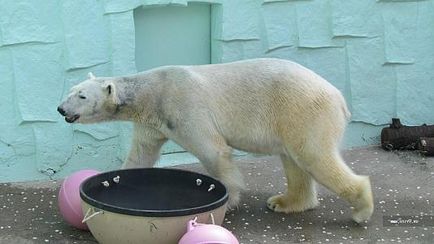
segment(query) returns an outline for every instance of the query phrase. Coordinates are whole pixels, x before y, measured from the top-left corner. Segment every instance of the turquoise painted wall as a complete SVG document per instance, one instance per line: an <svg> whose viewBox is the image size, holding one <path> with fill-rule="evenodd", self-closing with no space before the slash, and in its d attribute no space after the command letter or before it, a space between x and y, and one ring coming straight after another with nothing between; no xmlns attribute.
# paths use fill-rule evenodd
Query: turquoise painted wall
<svg viewBox="0 0 434 244"><path fill-rule="evenodd" d="M188 65L209 64L211 61L211 14L210 16L211 8L210 4L193 3L186 6L173 6L141 8L137 8L134 12L136 41L135 52L135 59L137 70L142 71L164 65L170 65L183 64Z"/></svg>
<svg viewBox="0 0 434 244"><path fill-rule="evenodd" d="M143 71L160 66L177 64L194 65L207 64L211 63L211 4L201 3L190 3L187 7L183 6L175 5L140 8L136 8L134 12L136 44L135 47L135 59L137 71ZM168 141L161 150L162 154L179 153L186 151L172 141ZM176 155L185 161L184 155Z"/></svg>
<svg viewBox="0 0 434 244"><path fill-rule="evenodd" d="M222 62L257 57L277 57L295 60L313 69L330 81L344 93L354 116L345 139L345 146L353 146L376 143L381 126L389 122L390 118L398 116L407 124L434 123L434 68L434 0L289 0L237 0L204 1L168 0L82 0L40 1L28 0L14 1L0 0L0 146L0 182L55 178L60 178L80 168L114 169L119 167L128 150L131 125L127 123L113 123L94 125L71 125L64 123L56 111L56 107L69 88L84 79L89 70L102 77L136 73L134 9L141 6L163 7L168 4L185 5L189 2L211 2L212 51L211 56L213 62ZM178 154L170 154L163 157L159 165L175 164L191 160Z"/></svg>

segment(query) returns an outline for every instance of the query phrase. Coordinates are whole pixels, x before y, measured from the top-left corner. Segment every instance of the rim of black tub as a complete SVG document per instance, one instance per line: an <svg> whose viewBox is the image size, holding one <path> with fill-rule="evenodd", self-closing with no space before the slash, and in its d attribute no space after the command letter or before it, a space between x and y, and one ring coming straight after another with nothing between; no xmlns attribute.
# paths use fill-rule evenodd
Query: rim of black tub
<svg viewBox="0 0 434 244"><path fill-rule="evenodd" d="M137 216L150 217L169 217L193 215L210 211L218 208L224 205L228 200L228 193L226 187L219 181L209 176L191 171L177 169L159 168L142 168L140 169L123 169L106 172L90 177L81 183L80 188L80 196L83 201L95 208L115 213ZM202 187L206 187L213 183L222 196L216 200L208 204L187 208L171 209L141 209L118 206L95 199L86 192L87 189L92 186L97 187L104 187L101 180L107 180L112 179L117 176L120 176L121 185L123 178L127 178L126 174L130 174L138 171L153 171L153 174L161 175L161 177L168 176L175 173L175 175L180 173L190 177L195 182L191 183L196 185L196 179L200 178L202 181ZM115 184L112 181L111 184Z"/></svg>

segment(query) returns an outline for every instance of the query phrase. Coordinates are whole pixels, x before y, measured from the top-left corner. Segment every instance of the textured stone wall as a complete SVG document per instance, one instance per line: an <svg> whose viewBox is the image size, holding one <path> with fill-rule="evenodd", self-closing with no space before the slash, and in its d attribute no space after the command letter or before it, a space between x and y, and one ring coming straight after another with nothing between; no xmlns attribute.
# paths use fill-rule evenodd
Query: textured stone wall
<svg viewBox="0 0 434 244"><path fill-rule="evenodd" d="M56 107L69 88L84 78L89 71L101 76L115 76L135 72L135 40L133 10L140 6L175 4L185 5L189 2L206 2L214 4L212 8L213 37L212 50L213 62L222 62L255 57L277 57L294 60L311 68L329 80L344 93L354 116L346 141L349 146L375 142L380 126L395 116L401 117L406 124L434 123L434 105L433 100L434 82L434 1L386 0L288 0L221 0L217 1L155 0L84 0L38 1L30 0L12 1L0 0L0 182L62 177L75 170L88 167L104 170L117 168L127 153L131 124L111 123L88 126L65 124L56 111ZM170 162L179 162L181 158L170 155Z"/></svg>

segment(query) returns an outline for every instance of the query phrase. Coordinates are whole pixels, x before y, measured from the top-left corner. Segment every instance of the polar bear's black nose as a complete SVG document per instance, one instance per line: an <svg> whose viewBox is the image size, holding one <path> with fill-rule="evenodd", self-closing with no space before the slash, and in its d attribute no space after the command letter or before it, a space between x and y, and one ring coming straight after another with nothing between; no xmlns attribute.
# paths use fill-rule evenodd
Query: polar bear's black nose
<svg viewBox="0 0 434 244"><path fill-rule="evenodd" d="M59 106L57 109L58 112L63 116L67 115L66 114L65 110Z"/></svg>

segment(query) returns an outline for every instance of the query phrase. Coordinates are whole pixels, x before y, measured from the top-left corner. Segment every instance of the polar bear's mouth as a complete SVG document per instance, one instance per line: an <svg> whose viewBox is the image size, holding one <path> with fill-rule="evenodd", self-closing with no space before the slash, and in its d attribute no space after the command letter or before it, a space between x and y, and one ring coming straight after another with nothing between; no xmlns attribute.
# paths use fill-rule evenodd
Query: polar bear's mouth
<svg viewBox="0 0 434 244"><path fill-rule="evenodd" d="M80 116L81 115L75 115L71 116L66 116L65 119L66 122L71 123L75 122Z"/></svg>

